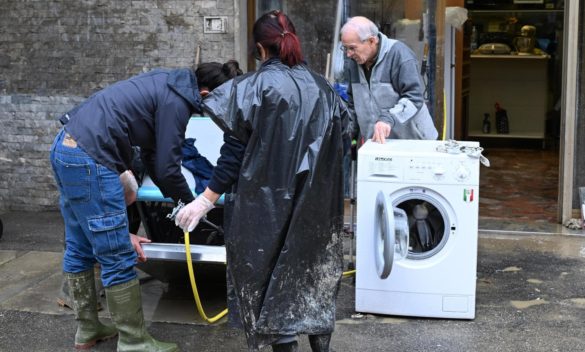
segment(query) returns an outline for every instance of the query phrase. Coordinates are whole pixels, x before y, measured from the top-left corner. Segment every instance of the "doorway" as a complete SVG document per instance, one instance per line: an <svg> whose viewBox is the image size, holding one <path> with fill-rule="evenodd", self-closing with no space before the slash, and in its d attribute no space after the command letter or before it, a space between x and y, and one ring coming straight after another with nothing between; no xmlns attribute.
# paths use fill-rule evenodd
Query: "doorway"
<svg viewBox="0 0 585 352"><path fill-rule="evenodd" d="M515 1L505 2L466 1L465 5L469 12L469 22L466 28L464 41L469 47L469 95L460 129L465 139L480 141L492 166L481 170L480 229L507 229L512 222L517 230L522 230L522 223L530 224L533 231L535 224L549 225L558 223L559 208L561 112L563 61L564 10L562 1L544 1L518 5Z"/></svg>

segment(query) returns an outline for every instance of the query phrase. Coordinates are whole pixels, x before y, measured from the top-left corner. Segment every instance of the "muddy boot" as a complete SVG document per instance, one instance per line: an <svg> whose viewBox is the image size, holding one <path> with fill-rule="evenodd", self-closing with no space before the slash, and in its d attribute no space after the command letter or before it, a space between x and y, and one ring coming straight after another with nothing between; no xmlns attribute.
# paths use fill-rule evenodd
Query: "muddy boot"
<svg viewBox="0 0 585 352"><path fill-rule="evenodd" d="M116 351L123 352L171 352L178 351L177 344L157 341L147 332L144 319L142 307L141 293L138 278L131 281L106 288L106 298L109 311L113 321L119 332L118 346Z"/></svg>
<svg viewBox="0 0 585 352"><path fill-rule="evenodd" d="M298 351L298 344L297 340L292 342L279 344L273 344L272 347L273 352L294 352Z"/></svg>
<svg viewBox="0 0 585 352"><path fill-rule="evenodd" d="M96 291L98 299L98 310L102 310L101 300L100 298L105 296L105 289L103 285L103 283L101 279L101 268L99 265L95 265L94 268L94 274L96 286Z"/></svg>
<svg viewBox="0 0 585 352"><path fill-rule="evenodd" d="M93 269L79 273L65 273L65 275L69 289L69 295L75 314L78 325L77 331L75 337L75 349L89 349L98 342L111 338L117 335L117 330L112 326L102 324L98 318L97 299Z"/></svg>
<svg viewBox="0 0 585 352"><path fill-rule="evenodd" d="M64 275L62 278L61 288L59 292L57 297L57 301L58 305L64 308L74 309L73 308L73 303L71 302L71 298L69 294L69 286L67 277Z"/></svg>
<svg viewBox="0 0 585 352"><path fill-rule="evenodd" d="M329 346L331 338L331 334L325 334L321 335L310 335L308 336L311 349L314 352L329 352L330 350Z"/></svg>
<svg viewBox="0 0 585 352"><path fill-rule="evenodd" d="M65 308L73 309L73 304L70 297L69 292L69 286L67 277L64 274L62 281L60 292L58 293L57 300L58 305ZM104 288L100 276L100 270L98 265L94 269L95 278L94 280L96 288L97 300L97 308L100 312L103 308L100 297L104 297Z"/></svg>

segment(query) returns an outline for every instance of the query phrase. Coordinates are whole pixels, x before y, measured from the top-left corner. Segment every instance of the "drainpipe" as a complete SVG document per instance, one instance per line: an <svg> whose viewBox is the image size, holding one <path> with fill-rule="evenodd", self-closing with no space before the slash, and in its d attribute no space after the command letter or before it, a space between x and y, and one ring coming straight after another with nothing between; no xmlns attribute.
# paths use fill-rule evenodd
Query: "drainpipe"
<svg viewBox="0 0 585 352"><path fill-rule="evenodd" d="M332 82L334 81L334 71L335 63L339 60L343 61L344 55L339 49L340 33L341 23L341 19L343 15L344 5L345 0L338 0L337 4L335 25L334 26L334 30L333 45L331 51L331 69L327 72L329 81Z"/></svg>

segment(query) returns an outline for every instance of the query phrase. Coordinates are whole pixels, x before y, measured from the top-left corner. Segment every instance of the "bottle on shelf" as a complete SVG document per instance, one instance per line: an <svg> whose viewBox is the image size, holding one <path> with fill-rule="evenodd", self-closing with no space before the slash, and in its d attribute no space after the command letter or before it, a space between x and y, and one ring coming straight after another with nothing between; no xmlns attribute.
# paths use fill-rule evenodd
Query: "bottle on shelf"
<svg viewBox="0 0 585 352"><path fill-rule="evenodd" d="M483 125L482 126L482 132L485 134L489 134L491 131L490 113L484 113Z"/></svg>
<svg viewBox="0 0 585 352"><path fill-rule="evenodd" d="M498 134L508 134L509 132L509 119L507 113L507 111L501 107L499 103L496 102L495 105L496 113L495 111L496 125L496 130Z"/></svg>
<svg viewBox="0 0 585 352"><path fill-rule="evenodd" d="M478 33L475 25L472 28L471 39L470 48L472 52L476 50L478 47L478 40L479 42Z"/></svg>

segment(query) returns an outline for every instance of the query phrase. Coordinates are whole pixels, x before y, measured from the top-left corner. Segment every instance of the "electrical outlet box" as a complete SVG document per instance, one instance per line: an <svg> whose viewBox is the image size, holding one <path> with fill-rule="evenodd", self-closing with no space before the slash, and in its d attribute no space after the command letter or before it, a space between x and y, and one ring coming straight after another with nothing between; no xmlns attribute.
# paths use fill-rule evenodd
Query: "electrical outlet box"
<svg viewBox="0 0 585 352"><path fill-rule="evenodd" d="M227 33L227 16L204 16L204 33Z"/></svg>

